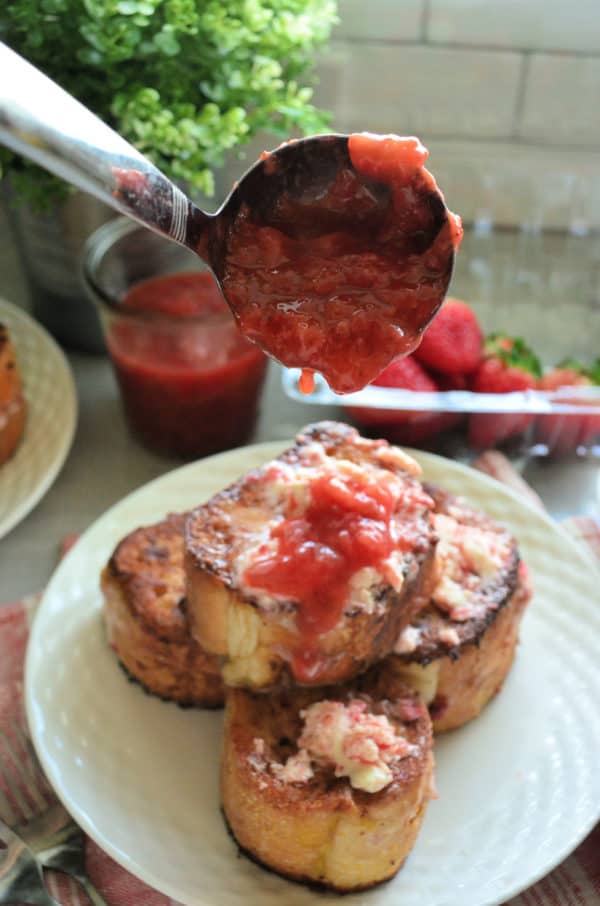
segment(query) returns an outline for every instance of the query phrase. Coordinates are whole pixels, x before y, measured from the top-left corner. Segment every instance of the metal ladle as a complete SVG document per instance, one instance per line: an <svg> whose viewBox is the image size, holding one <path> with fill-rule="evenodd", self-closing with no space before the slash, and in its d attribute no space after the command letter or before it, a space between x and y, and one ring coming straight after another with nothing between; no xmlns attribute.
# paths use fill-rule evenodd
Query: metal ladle
<svg viewBox="0 0 600 906"><path fill-rule="evenodd" d="M109 206L197 253L211 267L235 316L235 301L227 296L228 249L239 212L254 222L295 236L308 224L308 237L317 219L323 227L353 234L353 218L342 211L323 211L322 202L342 169L352 170L347 135L321 135L287 143L256 163L242 176L218 211L212 214L200 209L154 165L90 111L6 45L0 44L0 142L97 198ZM428 226L414 235L414 254L425 254L447 221L449 212L437 187L422 192L415 202L417 218ZM452 271L455 250L449 246L439 269L442 274L441 291L419 311L420 328L425 328L442 302ZM389 186L371 181L368 188L374 198L389 199ZM285 222L288 211L293 212L293 221ZM258 268L269 265L259 260L253 263ZM373 237L369 236L369 249L373 252ZM322 207L312 215L316 202Z"/></svg>

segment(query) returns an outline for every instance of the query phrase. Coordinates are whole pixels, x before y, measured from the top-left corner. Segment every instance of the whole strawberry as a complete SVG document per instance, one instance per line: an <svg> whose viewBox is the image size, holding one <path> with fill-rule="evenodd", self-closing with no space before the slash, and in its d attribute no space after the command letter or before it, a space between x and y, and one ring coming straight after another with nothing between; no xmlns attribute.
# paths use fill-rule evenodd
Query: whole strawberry
<svg viewBox="0 0 600 906"><path fill-rule="evenodd" d="M414 354L418 361L426 367L446 375L467 375L477 367L481 359L483 340L483 334L473 310L464 302L458 299L448 298L424 333L420 344Z"/></svg>
<svg viewBox="0 0 600 906"><path fill-rule="evenodd" d="M477 393L499 394L534 389L541 375L541 367L538 359L522 338L513 338L497 333L489 336L484 343L483 359L471 378L470 389ZM536 417L530 413L475 413L470 416L469 422L468 437L470 445L478 449L491 448L523 433Z"/></svg>
<svg viewBox="0 0 600 906"><path fill-rule="evenodd" d="M453 413L436 412L417 410L391 410L351 407L347 410L362 427L377 428L377 433L396 443L418 445L430 443L439 433L455 425L460 417ZM412 391L436 393L441 388L412 355L392 362L378 377L373 383L377 386L407 389Z"/></svg>
<svg viewBox="0 0 600 906"><path fill-rule="evenodd" d="M536 441L545 445L550 455L563 456L576 450L580 446L584 446L596 436L600 434L600 410L598 414L556 413L541 416L536 425ZM565 387L600 386L600 358L589 368L574 360L565 360L541 378L538 383L538 389L545 391L555 391ZM576 394L572 396L561 396L562 401L575 405L578 401Z"/></svg>
<svg viewBox="0 0 600 906"><path fill-rule="evenodd" d="M450 375L428 369L428 372L439 387L440 391L469 390L469 376L465 374Z"/></svg>

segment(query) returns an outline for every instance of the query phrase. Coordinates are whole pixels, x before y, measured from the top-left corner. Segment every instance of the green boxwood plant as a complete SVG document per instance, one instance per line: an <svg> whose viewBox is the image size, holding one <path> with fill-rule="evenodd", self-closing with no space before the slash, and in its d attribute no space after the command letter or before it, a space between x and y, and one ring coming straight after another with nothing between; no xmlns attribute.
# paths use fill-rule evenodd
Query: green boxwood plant
<svg viewBox="0 0 600 906"><path fill-rule="evenodd" d="M138 148L172 179L208 196L214 194L214 172L222 163L226 152L240 146L262 128L284 137L291 132L313 133L325 130L328 117L311 103L310 72L316 50L326 42L336 17L336 0L6 0L0 7L0 38L69 91ZM63 183L5 149L0 149L0 165L19 196L38 208L61 199L70 189Z"/></svg>

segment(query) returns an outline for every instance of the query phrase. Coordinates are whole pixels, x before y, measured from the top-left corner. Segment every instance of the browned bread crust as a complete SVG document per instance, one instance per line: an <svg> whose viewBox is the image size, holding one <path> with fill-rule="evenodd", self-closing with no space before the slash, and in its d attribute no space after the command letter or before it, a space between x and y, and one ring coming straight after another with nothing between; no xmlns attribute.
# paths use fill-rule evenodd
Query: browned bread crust
<svg viewBox="0 0 600 906"><path fill-rule="evenodd" d="M15 350L6 327L0 324L0 465L9 459L17 448L25 427L27 407L22 388L21 376L18 366Z"/></svg>
<svg viewBox="0 0 600 906"><path fill-rule="evenodd" d="M430 594L435 540L430 518L431 502L417 479L418 464L385 441L365 441L353 428L328 421L305 428L293 446L274 461L294 470L306 465L306 458L317 445L334 464L344 460L362 467L371 466L399 477L418 502L405 516L400 511L397 519L404 519L408 549L402 562L403 584L398 590L382 578L367 590L372 606L360 606L349 600L336 626L318 637L316 665L311 677L299 677L293 665L295 652L302 649L303 641L297 626L297 612L301 602L294 600L270 600L266 606L259 595L240 587L239 565L252 541L269 523L275 511L262 479L270 465L244 476L191 513L186 525L186 552L187 596L191 630L210 652L225 656L223 674L226 684L268 689L286 682L320 685L347 681L390 652L400 632L424 604Z"/></svg>
<svg viewBox="0 0 600 906"><path fill-rule="evenodd" d="M453 516L461 525L471 526L496 537L508 553L499 567L482 578L473 588L476 611L470 619L456 620L432 601L412 622L411 627L404 635L404 651L391 655L381 667L382 671L392 670L420 691L429 706L435 733L456 728L476 717L487 703L500 689L513 661L517 643L520 621L531 594L525 568L521 563L517 543L507 531L484 514L438 487L427 485L428 490L435 500L437 513ZM442 575L444 567L438 563L438 573Z"/></svg>
<svg viewBox="0 0 600 906"><path fill-rule="evenodd" d="M5 325L0 324L0 406L15 398L22 389L22 384L20 372L18 366L15 348L11 340L8 329Z"/></svg>
<svg viewBox="0 0 600 906"><path fill-rule="evenodd" d="M517 543L507 530L482 512L473 508L464 500L431 483L424 485L435 502L435 513L454 517L460 525L472 527L495 536L511 550L504 563L478 583L476 593L481 606L473 617L465 620L454 620L432 601L411 624L419 630L419 642L415 651L402 656L408 662L417 661L424 665L442 656L457 657L465 646L477 644L491 624L496 620L503 607L508 604L517 587L520 556ZM444 638L450 626L459 638L455 645L449 645ZM438 572L444 570L438 564Z"/></svg>
<svg viewBox="0 0 600 906"><path fill-rule="evenodd" d="M292 880L329 887L342 892L365 889L392 877L404 862L416 839L432 790L433 760L431 727L427 711L419 697L397 678L387 679L385 686L371 674L368 679L362 677L352 686L286 690L266 696L239 689L228 691L221 768L222 803L227 823L240 847L258 862ZM364 697L371 712L385 714L399 734L415 747L414 752L396 763L391 784L374 793L352 788L347 777L335 777L332 768L314 765L314 776L303 782L284 781L273 769L296 752L302 724L300 712L310 704L323 699L346 702L355 696Z"/></svg>
<svg viewBox="0 0 600 906"><path fill-rule="evenodd" d="M109 643L127 672L149 692L184 705L215 707L222 705L224 693L217 659L205 652L189 633L184 608L185 579L183 569L183 528L186 514L171 514L155 525L140 528L127 535L117 546L101 577L101 586L104 596L104 617Z"/></svg>
<svg viewBox="0 0 600 906"><path fill-rule="evenodd" d="M456 659L445 657L440 662L436 695L429 707L435 732L439 733L459 727L478 716L488 702L500 691L513 662L519 637L520 622L530 597L530 590L524 585L518 585L517 589L492 624L485 632L479 642L466 647Z"/></svg>
<svg viewBox="0 0 600 906"><path fill-rule="evenodd" d="M393 654L374 669L396 674L427 697L435 734L458 728L478 716L488 702L500 691L514 659L518 640L520 622L530 597L528 586L519 584L516 591L502 609L497 618L476 642L464 646L457 655L440 657L423 665L416 661L406 662Z"/></svg>

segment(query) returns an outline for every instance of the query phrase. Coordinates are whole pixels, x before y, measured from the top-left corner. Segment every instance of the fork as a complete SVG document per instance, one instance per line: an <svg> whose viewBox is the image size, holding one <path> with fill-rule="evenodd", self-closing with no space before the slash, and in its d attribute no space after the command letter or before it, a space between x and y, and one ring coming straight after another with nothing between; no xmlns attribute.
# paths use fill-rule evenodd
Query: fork
<svg viewBox="0 0 600 906"><path fill-rule="evenodd" d="M0 775L13 802L11 803L0 787L0 815L25 842L33 852L42 866L58 870L76 879L85 890L94 906L107 906L106 902L91 882L85 869L85 835L56 797L43 772L26 731L13 719L10 723L15 746L4 731L0 730L0 744L5 754L5 758L0 757ZM12 772L9 767L9 759L12 766Z"/></svg>
<svg viewBox="0 0 600 906"><path fill-rule="evenodd" d="M42 871L40 865L32 851L25 844L4 822L0 819L0 840L5 844L5 848L0 848L0 904L6 904L27 903L31 906L61 906L58 902L50 896L45 887Z"/></svg>

